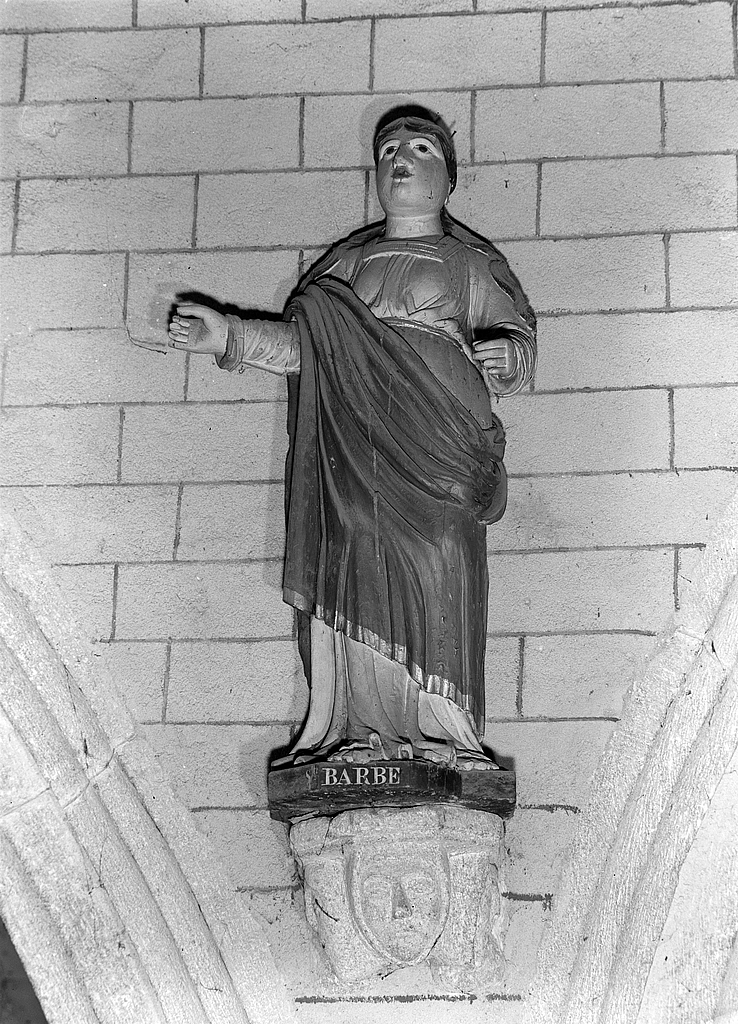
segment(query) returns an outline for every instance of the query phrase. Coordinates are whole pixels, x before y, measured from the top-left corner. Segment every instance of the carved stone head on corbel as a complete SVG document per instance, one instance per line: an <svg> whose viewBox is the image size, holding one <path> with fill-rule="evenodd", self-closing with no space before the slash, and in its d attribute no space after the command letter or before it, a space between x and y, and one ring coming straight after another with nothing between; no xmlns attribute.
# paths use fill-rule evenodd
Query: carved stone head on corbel
<svg viewBox="0 0 738 1024"><path fill-rule="evenodd" d="M472 992L497 977L502 963L502 930L499 871L503 825L498 816L447 804L405 808L372 808L345 812L333 818L314 818L292 826L291 843L304 884L307 918L339 980L357 982L427 961L440 981L452 987Z"/></svg>

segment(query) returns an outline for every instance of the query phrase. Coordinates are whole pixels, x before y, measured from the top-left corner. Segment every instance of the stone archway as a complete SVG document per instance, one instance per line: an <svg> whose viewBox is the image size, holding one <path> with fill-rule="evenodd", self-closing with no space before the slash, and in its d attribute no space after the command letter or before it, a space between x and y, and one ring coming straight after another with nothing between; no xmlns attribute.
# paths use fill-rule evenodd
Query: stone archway
<svg viewBox="0 0 738 1024"><path fill-rule="evenodd" d="M63 597L38 565L18 527L0 515L0 912L50 1023L131 1024L273 1023L292 1020L293 1011L261 930L237 899L211 848L164 781L148 746L139 738L119 696L65 608Z"/></svg>
<svg viewBox="0 0 738 1024"><path fill-rule="evenodd" d="M738 1019L738 498L736 494L705 552L699 574L690 582L681 608L643 675L632 687L624 711L594 778L590 803L578 827L555 906L551 928L541 950L538 975L530 1002L530 1020L564 1024L687 1024Z"/></svg>

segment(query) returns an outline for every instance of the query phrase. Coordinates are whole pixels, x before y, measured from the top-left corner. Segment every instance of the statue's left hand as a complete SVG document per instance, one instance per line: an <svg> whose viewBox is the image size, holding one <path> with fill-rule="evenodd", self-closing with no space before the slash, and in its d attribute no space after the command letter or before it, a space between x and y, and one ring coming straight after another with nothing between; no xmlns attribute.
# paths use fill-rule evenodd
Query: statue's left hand
<svg viewBox="0 0 738 1024"><path fill-rule="evenodd" d="M486 370L495 377L510 377L515 370L515 352L513 342L508 338L496 338L474 342L473 351L474 358L483 365Z"/></svg>

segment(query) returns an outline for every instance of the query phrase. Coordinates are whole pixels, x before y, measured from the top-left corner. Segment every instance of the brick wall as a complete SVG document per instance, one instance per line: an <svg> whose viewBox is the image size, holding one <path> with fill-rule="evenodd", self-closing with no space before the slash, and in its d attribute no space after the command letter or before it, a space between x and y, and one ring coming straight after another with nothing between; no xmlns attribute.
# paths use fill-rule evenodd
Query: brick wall
<svg viewBox="0 0 738 1024"><path fill-rule="evenodd" d="M454 125L461 168L451 212L502 245L540 317L540 366L534 390L499 407L509 436L509 513L488 535L491 578L487 740L519 773L520 808L509 827L509 971L490 999L500 1020L512 1020L532 969L563 849L630 678L678 600L710 525L738 481L738 60L735 2L587 4L579 0L8 0L3 4L0 215L3 346L0 425L1 496L45 551L116 673L173 783L232 863L234 881L268 922L307 1022L344 1012L303 939L284 831L264 809L267 752L286 743L307 706L289 611L280 601L281 479L286 442L284 382L259 372L227 377L206 360L133 348L129 338L160 345L174 296L194 292L243 309L280 310L300 272L328 243L377 216L368 143L377 117L403 96L436 108ZM373 987L356 1013L383 1017L386 999L434 991L424 971L403 972ZM486 1002L443 1003L455 1021ZM394 1021L417 1011L412 1001L394 1003Z"/></svg>

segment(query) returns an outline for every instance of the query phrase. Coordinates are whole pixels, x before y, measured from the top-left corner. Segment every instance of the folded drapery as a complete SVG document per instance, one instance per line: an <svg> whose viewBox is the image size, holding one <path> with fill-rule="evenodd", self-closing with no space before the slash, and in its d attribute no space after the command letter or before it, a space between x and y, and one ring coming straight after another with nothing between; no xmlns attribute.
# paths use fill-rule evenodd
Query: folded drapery
<svg viewBox="0 0 738 1024"><path fill-rule="evenodd" d="M454 380L464 381L470 364L463 352L451 343L460 372L441 382L422 359L422 332L379 321L345 283L324 277L312 283L291 303L286 315L297 322L300 338L300 375L290 414L291 445L287 471L287 539L283 598L293 606L402 665L424 691L444 696L472 715L480 735L484 727L484 658L488 577L484 526L499 519L505 508L504 433L495 416L487 430L470 413L462 395L453 394Z"/></svg>

